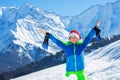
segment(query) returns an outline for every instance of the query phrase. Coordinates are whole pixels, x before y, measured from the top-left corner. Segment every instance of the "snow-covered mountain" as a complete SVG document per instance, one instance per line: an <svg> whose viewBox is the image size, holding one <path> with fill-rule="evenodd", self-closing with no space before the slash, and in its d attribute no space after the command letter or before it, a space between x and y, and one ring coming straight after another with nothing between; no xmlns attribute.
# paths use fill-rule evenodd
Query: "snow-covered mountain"
<svg viewBox="0 0 120 80"><path fill-rule="evenodd" d="M67 41L69 32L71 29L75 29L79 31L84 39L86 35L90 30L96 23L99 18L101 21L102 22L100 27L102 31L101 30L102 37L106 38L107 37L112 37L112 35L118 35L120 30L120 18L119 20L120 14L120 1L117 1L113 3L108 3L105 5L96 5L89 8L79 15L71 17L71 16L64 17L56 14L57 13L52 12L48 12L40 9L28 4L22 7L0 7L0 53L0 67L2 67L0 71L1 73L1 71L14 69L15 66L19 67L19 66L27 64L33 61L39 60L49 54L51 54L47 52L55 53L61 50L60 48L50 41L49 50L47 51L49 52L45 51L41 48L41 44L43 41L44 35L42 35L39 31L40 28L44 28L47 31L57 36L57 38Z"/></svg>
<svg viewBox="0 0 120 80"><path fill-rule="evenodd" d="M19 45L23 47L23 48L27 45L24 43L29 43L39 47L41 47L40 44L43 40L44 35L40 34L39 31L40 28L44 28L45 30L58 36L58 38L61 38L62 36L62 39L66 40L66 35L68 35L68 32L64 30L65 26L62 21L64 21L66 20L62 20L62 17L59 16L54 13L41 10L30 5L27 5L21 8L11 7L13 8L1 8L1 14L2 14L0 18L0 25L2 30L1 31L0 29L1 33L5 33L3 34L1 34L0 37L8 36L6 38L2 38L1 42L2 43L0 44L5 43L3 47L1 46L0 50L2 50L3 49L13 41L14 43ZM12 38L10 37L14 37L15 39L15 40ZM10 38L11 40L11 41L9 40ZM9 43L6 42L8 41ZM66 21L67 22L67 19Z"/></svg>
<svg viewBox="0 0 120 80"><path fill-rule="evenodd" d="M71 21L70 19L70 23L66 28L66 30L70 31L71 29L75 29L79 31L81 33L82 37L83 37L87 36L84 34L87 33L91 30L90 29L94 27L98 19L102 20L101 21L101 24L99 28L102 30L101 34L103 38L107 37L109 36L110 38L113 34L114 35L120 34L119 32L120 30L120 17L119 19L120 15L120 2L119 0L113 3L108 3L105 5L95 5L89 8L79 15L72 17Z"/></svg>
<svg viewBox="0 0 120 80"><path fill-rule="evenodd" d="M120 40L118 41L117 41L106 46L98 49L94 51L86 56L85 55L86 63L86 67L85 71L89 80L120 80L120 69L119 71L120 67L119 65L120 63ZM40 71L35 72L28 75L23 76L13 79L10 80L40 80L38 79L45 80L68 80L65 76L65 64L64 64L50 68Z"/></svg>
<svg viewBox="0 0 120 80"><path fill-rule="evenodd" d="M15 68L15 66L19 67L19 66L27 64L33 61L39 60L47 55L47 57L49 53L41 49L41 43L43 42L44 36L45 35L40 34L39 30L40 28L44 28L47 31L54 34L55 35L59 38L62 39L67 40L66 34L67 36L68 34L68 32L64 29L65 27L69 22L67 19L64 19L56 14L51 12L44 11L40 9L34 7L34 6L28 4L20 8L16 7L11 7L9 8L5 7L1 7L0 10L0 46L1 44L0 51L0 66L3 68L0 68L0 72L6 70L10 70ZM60 51L60 48L59 48L54 44L50 42L51 45L50 46L48 51L53 53L54 54L59 51ZM13 58L12 59L12 60L9 59ZM3 66L5 67L2 67Z"/></svg>

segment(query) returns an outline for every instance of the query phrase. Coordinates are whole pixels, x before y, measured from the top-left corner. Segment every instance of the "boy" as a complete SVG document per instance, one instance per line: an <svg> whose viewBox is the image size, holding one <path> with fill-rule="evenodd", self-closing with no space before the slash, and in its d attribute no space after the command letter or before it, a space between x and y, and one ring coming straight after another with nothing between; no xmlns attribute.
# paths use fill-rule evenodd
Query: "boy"
<svg viewBox="0 0 120 80"><path fill-rule="evenodd" d="M82 39L80 35L76 30L72 30L69 35L69 41L67 42L66 43L58 39L51 34L47 32L46 32L42 29L40 29L40 32L45 35L45 38L42 46L47 49L48 42L49 38L56 44L65 51L66 55L66 75L67 77L71 75L71 74L75 74L77 76L77 80L87 80L84 72L84 67L85 69L84 63L85 65L84 60L84 54L83 52L86 47L91 40L95 33L96 33L96 35L99 39L100 37L100 29L99 31L98 26L100 25L100 21L99 19L95 27L92 29L83 42L78 41Z"/></svg>

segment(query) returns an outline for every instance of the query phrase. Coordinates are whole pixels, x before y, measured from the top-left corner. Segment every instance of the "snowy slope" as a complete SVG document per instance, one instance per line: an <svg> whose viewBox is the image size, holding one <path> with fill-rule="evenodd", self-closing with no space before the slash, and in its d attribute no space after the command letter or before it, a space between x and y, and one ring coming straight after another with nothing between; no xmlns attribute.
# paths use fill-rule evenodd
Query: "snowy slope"
<svg viewBox="0 0 120 80"><path fill-rule="evenodd" d="M91 80L120 80L120 75L119 77L120 73L120 65L119 67L120 61L120 40L118 41L117 41L113 43L110 43L112 44L106 46L102 48L100 48L94 51L88 55L86 57L86 63L87 61L86 67L87 65L86 70L86 72Z"/></svg>
<svg viewBox="0 0 120 80"><path fill-rule="evenodd" d="M85 71L89 80L120 80L120 65L119 67L120 61L120 40L118 41L117 41L106 46L98 49L94 51L86 56L85 55L86 61L86 67ZM50 68L40 71L32 73L28 75L23 76L13 79L10 80L41 80L39 79L44 80L67 80L64 74L65 74L65 64L64 64Z"/></svg>

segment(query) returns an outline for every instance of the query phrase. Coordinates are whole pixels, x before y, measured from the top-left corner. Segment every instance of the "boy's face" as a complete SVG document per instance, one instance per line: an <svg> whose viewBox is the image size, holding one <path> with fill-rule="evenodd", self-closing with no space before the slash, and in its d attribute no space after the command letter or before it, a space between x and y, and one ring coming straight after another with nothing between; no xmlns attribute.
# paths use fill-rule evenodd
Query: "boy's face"
<svg viewBox="0 0 120 80"><path fill-rule="evenodd" d="M74 36L72 36L69 38L70 42L74 43L74 44L80 40Z"/></svg>

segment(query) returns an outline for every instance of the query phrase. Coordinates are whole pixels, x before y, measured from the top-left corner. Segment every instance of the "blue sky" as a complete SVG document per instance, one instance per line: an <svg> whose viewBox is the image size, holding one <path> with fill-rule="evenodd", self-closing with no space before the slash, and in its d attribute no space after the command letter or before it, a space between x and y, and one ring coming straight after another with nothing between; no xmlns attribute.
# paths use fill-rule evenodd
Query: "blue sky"
<svg viewBox="0 0 120 80"><path fill-rule="evenodd" d="M6 7L15 6L23 6L28 3L29 3L35 6L36 7L40 8L45 10L54 12L62 16L73 16L77 15L81 13L85 10L92 6L97 4L104 5L109 2L113 2L118 0L0 0L0 6L8 6Z"/></svg>

